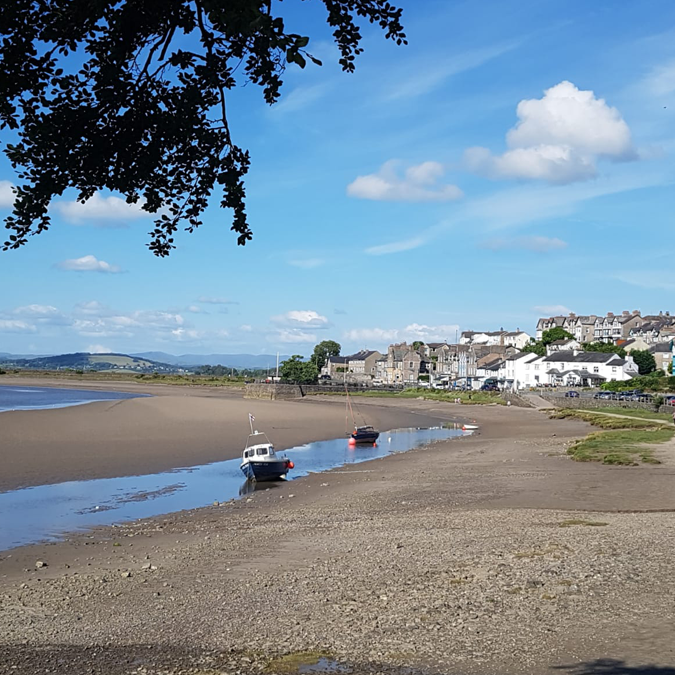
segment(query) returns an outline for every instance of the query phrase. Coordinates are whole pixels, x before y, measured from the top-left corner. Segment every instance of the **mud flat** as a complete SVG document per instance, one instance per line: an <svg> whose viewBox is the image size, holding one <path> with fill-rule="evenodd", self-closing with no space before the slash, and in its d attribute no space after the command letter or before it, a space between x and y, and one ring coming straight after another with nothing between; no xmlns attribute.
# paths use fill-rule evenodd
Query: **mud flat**
<svg viewBox="0 0 675 675"><path fill-rule="evenodd" d="M669 459L659 466L626 468L573 463L563 454L567 443L589 431L584 423L548 419L537 411L512 408L470 408L430 402L369 400L372 414L384 407L392 412L448 419L467 414L481 426L479 434L300 479L239 501L94 531L59 544L18 548L0 559L0 672L127 673L294 673L321 656L344 665L344 673L383 672L510 673L639 674L672 675L675 662L675 580L672 574L675 527L674 463Z"/></svg>

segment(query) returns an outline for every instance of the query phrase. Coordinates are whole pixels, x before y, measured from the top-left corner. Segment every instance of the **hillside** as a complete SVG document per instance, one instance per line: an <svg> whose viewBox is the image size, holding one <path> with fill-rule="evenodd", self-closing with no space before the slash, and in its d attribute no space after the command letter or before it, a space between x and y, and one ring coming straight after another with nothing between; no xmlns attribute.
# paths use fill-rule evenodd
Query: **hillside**
<svg viewBox="0 0 675 675"><path fill-rule="evenodd" d="M84 352L33 358L20 358L10 355L3 361L3 365L18 368L40 370L60 370L64 369L98 371L121 370L141 373L160 372L174 372L181 369L173 365L152 360L121 354L92 354Z"/></svg>

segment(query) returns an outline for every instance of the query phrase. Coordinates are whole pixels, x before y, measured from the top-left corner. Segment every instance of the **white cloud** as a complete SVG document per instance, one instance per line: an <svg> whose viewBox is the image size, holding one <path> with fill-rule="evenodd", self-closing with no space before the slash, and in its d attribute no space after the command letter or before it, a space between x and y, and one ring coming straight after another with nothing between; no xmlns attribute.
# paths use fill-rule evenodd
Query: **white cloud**
<svg viewBox="0 0 675 675"><path fill-rule="evenodd" d="M439 55L435 61L438 65L430 67L428 55L423 62L414 63L410 68L410 72L407 76L398 71L394 73L395 81L389 85L385 98L390 100L403 99L413 99L434 90L450 78L456 75L476 68L518 47L521 43L518 40L486 47L472 49L449 57L445 54Z"/></svg>
<svg viewBox="0 0 675 675"><path fill-rule="evenodd" d="M88 255L75 259L69 259L61 262L56 265L59 269L75 271L92 271L104 273L118 273L122 271L120 267L98 259L92 255Z"/></svg>
<svg viewBox="0 0 675 675"><path fill-rule="evenodd" d="M427 240L423 236L410 239L375 246L365 249L366 254L379 256L411 250L419 247L425 244Z"/></svg>
<svg viewBox="0 0 675 675"><path fill-rule="evenodd" d="M289 260L288 264L292 266L298 267L302 269L313 269L321 266L325 264L325 260L318 258L310 258L306 259L299 259Z"/></svg>
<svg viewBox="0 0 675 675"><path fill-rule="evenodd" d="M243 324L238 328L243 332L251 332L253 331L253 327L251 325L247 324Z"/></svg>
<svg viewBox="0 0 675 675"><path fill-rule="evenodd" d="M569 308L563 305L542 305L533 307L533 311L539 314L547 316L563 316L568 315L571 311Z"/></svg>
<svg viewBox="0 0 675 675"><path fill-rule="evenodd" d="M56 307L44 305L32 304L31 305L16 307L12 313L16 315L19 315L35 317L51 317L61 313Z"/></svg>
<svg viewBox="0 0 675 675"><path fill-rule="evenodd" d="M113 353L113 350L106 346L98 344L89 345L86 350L84 350L92 354L108 354Z"/></svg>
<svg viewBox="0 0 675 675"><path fill-rule="evenodd" d="M185 326L185 321L181 314L150 310L137 310L127 314L111 312L103 316L87 315L80 317L76 317L73 324L75 331L82 336L100 337L133 337L148 331L157 336L170 334L174 331Z"/></svg>
<svg viewBox="0 0 675 675"><path fill-rule="evenodd" d="M429 161L408 167L405 171L403 177L399 177L398 170L400 162L396 160L391 160L382 165L377 173L357 177L352 183L347 186L347 195L357 198L380 201L410 201L414 202L437 201L449 201L461 198L464 194L457 186L450 184L441 184L440 180L445 172L443 165L437 162Z"/></svg>
<svg viewBox="0 0 675 675"><path fill-rule="evenodd" d="M648 92L654 96L663 97L675 92L675 59L656 67L652 71L644 80L644 84Z"/></svg>
<svg viewBox="0 0 675 675"><path fill-rule="evenodd" d="M15 195L12 189L14 187L12 183L8 181L4 180L0 180L0 208L10 208L14 205Z"/></svg>
<svg viewBox="0 0 675 675"><path fill-rule="evenodd" d="M82 302L77 304L75 308L78 313L88 314L99 315L109 312L109 308L101 303L97 301L89 301L87 302Z"/></svg>
<svg viewBox="0 0 675 675"><path fill-rule="evenodd" d="M522 249L544 253L567 248L568 244L564 241L558 238L553 238L542 236L524 236L512 238L495 238L489 239L481 243L481 247L491 250Z"/></svg>
<svg viewBox="0 0 675 675"><path fill-rule="evenodd" d="M199 296L197 302L205 304L236 305L240 303L239 302L220 297Z"/></svg>
<svg viewBox="0 0 675 675"><path fill-rule="evenodd" d="M271 317L272 322L279 325L297 329L325 329L331 326L329 320L325 317L312 310L292 310L284 314Z"/></svg>
<svg viewBox="0 0 675 675"><path fill-rule="evenodd" d="M127 221L156 216L140 208L143 203L129 204L123 199L115 196L103 197L96 192L91 198L83 202L75 201L62 201L54 203L54 208L66 221L72 224L80 224L91 222L110 227L126 226Z"/></svg>
<svg viewBox="0 0 675 675"><path fill-rule="evenodd" d="M398 342L405 341L410 342L418 340L425 342L444 341L453 342L459 329L459 325L447 325L431 326L424 324L412 323L401 329L365 328L348 330L344 334L345 340L362 343L371 343Z"/></svg>
<svg viewBox="0 0 675 675"><path fill-rule="evenodd" d="M474 172L493 178L539 179L552 183L563 184L590 179L597 175L596 161L601 158L617 161L635 160L638 156L632 143L630 129L617 109L607 105L604 99L596 98L593 91L578 89L572 82L564 81L547 90L541 99L522 100L517 107L518 124L507 133L506 140L509 149L502 155L494 157L488 149L479 147L467 149L464 157L467 167Z"/></svg>
<svg viewBox="0 0 675 675"><path fill-rule="evenodd" d="M268 335L267 339L272 342L278 342L290 344L309 344L318 342L318 338L316 334L306 332L300 329L282 329Z"/></svg>
<svg viewBox="0 0 675 675"><path fill-rule="evenodd" d="M18 320L8 320L0 319L0 332L7 333L33 333L37 330L35 326L24 321Z"/></svg>

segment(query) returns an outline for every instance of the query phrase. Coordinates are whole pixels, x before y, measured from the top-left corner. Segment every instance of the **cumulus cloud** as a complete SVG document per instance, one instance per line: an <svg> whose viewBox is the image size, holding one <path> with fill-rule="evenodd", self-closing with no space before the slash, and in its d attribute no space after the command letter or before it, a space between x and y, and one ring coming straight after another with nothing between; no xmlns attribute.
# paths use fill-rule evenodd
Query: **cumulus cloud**
<svg viewBox="0 0 675 675"><path fill-rule="evenodd" d="M86 349L86 351L92 354L109 354L114 352L109 347L98 344L89 345Z"/></svg>
<svg viewBox="0 0 675 675"><path fill-rule="evenodd" d="M83 202L75 201L62 201L54 203L54 209L69 223L78 225L92 222L101 226L114 227L126 227L126 221L155 216L141 208L141 202L130 204L123 199L115 196L103 197L96 192L91 198Z"/></svg>
<svg viewBox="0 0 675 675"><path fill-rule="evenodd" d="M470 170L494 179L538 179L558 184L587 180L597 175L596 161L601 158L616 161L632 160L637 158L629 127L617 109L607 105L604 99L596 98L594 91L578 89L572 82L564 81L547 90L541 99L522 100L517 107L518 124L507 133L506 142L509 149L502 155L494 156L487 148L477 147L465 151L464 161Z"/></svg>
<svg viewBox="0 0 675 675"><path fill-rule="evenodd" d="M91 271L103 273L117 273L121 272L121 268L102 260L98 260L94 255L87 255L80 258L64 260L56 265L59 269L75 271Z"/></svg>
<svg viewBox="0 0 675 675"><path fill-rule="evenodd" d="M566 242L558 238L553 238L542 236L521 236L523 237L505 238L494 238L486 240L481 243L481 247L494 251L510 249L523 249L535 252L545 253L557 250L565 249L568 245Z"/></svg>
<svg viewBox="0 0 675 675"><path fill-rule="evenodd" d="M18 315L37 317L51 317L60 314L60 311L55 307L47 305L32 304L30 305L16 307L12 313Z"/></svg>
<svg viewBox="0 0 675 675"><path fill-rule="evenodd" d="M325 329L331 326L329 320L325 317L312 310L293 310L280 315L271 317L272 323L289 328L300 329Z"/></svg>
<svg viewBox="0 0 675 675"><path fill-rule="evenodd" d="M33 333L38 329L33 325L25 321L10 319L0 319L0 333Z"/></svg>
<svg viewBox="0 0 675 675"><path fill-rule="evenodd" d="M567 307L563 305L557 304L559 305L549 305L537 306L533 307L534 311L540 314L548 316L561 316L568 315L572 311Z"/></svg>
<svg viewBox="0 0 675 675"><path fill-rule="evenodd" d="M414 202L449 201L461 198L463 194L459 187L451 184L440 183L445 171L443 165L437 162L429 161L408 167L400 177L398 169L401 163L393 159L383 164L377 173L358 177L347 186L347 195L357 198L380 201L407 201Z"/></svg>
<svg viewBox="0 0 675 675"><path fill-rule="evenodd" d="M343 334L346 340L363 343L399 342L404 341L410 342L418 340L425 342L444 341L452 342L459 329L459 325L447 325L431 326L424 324L412 323L401 329L365 328L348 330Z"/></svg>
<svg viewBox="0 0 675 675"><path fill-rule="evenodd" d="M14 205L15 195L13 191L13 185L11 182L4 180L0 180L0 208L10 208Z"/></svg>

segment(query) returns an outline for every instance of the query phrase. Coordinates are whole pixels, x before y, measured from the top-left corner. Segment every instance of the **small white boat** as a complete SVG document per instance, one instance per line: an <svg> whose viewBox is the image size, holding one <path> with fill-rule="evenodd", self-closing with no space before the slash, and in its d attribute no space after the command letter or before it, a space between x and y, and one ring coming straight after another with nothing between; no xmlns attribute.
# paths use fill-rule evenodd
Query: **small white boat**
<svg viewBox="0 0 675 675"><path fill-rule="evenodd" d="M463 431L471 431L476 430L480 427L478 425L470 424L465 424L461 427Z"/></svg>
<svg viewBox="0 0 675 675"><path fill-rule="evenodd" d="M249 414L249 420L251 424L251 433L248 437L240 467L247 479L260 482L279 480L286 477L288 471L294 467L293 462L284 455L276 453L273 445L269 440L264 432L254 431L252 426L253 416Z"/></svg>

